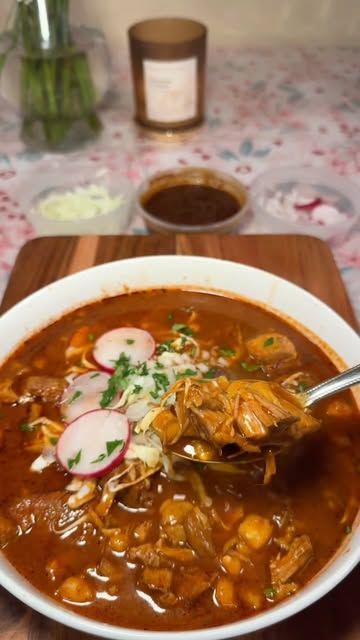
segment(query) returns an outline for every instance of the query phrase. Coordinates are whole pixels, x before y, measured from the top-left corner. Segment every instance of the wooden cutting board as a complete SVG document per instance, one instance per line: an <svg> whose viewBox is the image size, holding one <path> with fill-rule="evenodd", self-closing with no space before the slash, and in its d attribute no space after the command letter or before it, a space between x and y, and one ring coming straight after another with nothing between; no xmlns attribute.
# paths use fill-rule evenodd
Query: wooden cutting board
<svg viewBox="0 0 360 640"><path fill-rule="evenodd" d="M284 277L307 289L331 306L353 326L358 326L342 281L329 248L320 240L306 236L234 236L192 235L160 236L152 235L143 237L123 236L40 238L27 243L20 252L11 276L0 310L5 311L27 295L56 279L94 265L118 259L137 256L162 254L201 255L227 259L252 265L267 270ZM360 572L359 567L334 590L320 601L294 617L269 629L246 636L246 640L351 640L360 640L360 609L359 602ZM44 617L28 608L0 587L0 640L84 640L90 636L69 629Z"/></svg>

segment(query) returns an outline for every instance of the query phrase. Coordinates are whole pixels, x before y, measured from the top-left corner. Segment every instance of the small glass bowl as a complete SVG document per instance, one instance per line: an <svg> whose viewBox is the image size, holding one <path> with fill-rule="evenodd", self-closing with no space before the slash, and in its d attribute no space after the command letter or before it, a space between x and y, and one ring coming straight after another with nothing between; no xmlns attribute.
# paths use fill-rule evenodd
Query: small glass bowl
<svg viewBox="0 0 360 640"><path fill-rule="evenodd" d="M109 235L118 234L127 230L130 221L133 192L133 185L126 177L115 171L111 171L104 167L97 167L86 162L58 157L41 170L39 167L28 175L26 180L21 186L19 199L22 208L35 230L38 236L65 235ZM56 220L45 217L39 211L40 202L52 195L62 194L84 186L93 185L104 187L111 197L120 197L120 203L112 210L107 213L86 218L66 220Z"/></svg>
<svg viewBox="0 0 360 640"><path fill-rule="evenodd" d="M185 168L176 168L163 171L154 174L142 182L136 191L135 204L136 212L141 215L148 229L153 232L166 234L177 233L230 233L239 227L248 209L248 197L246 187L232 176L219 171L201 167L187 167ZM239 209L231 216L224 220L218 222L198 225L185 224L177 224L166 221L148 212L144 207L144 203L154 194L167 188L182 185L201 185L208 186L225 191L235 198L239 204Z"/></svg>
<svg viewBox="0 0 360 640"><path fill-rule="evenodd" d="M358 208L360 200L360 190L358 186L349 180L325 168L293 166L294 167L282 167L262 173L250 186L249 205L254 214L256 220L261 227L261 231L269 233L286 233L312 235L326 241L331 240L340 240L346 235L359 218L358 213ZM289 194L295 187L300 192L307 189L317 198L330 203L342 214L340 220L325 222L321 224L314 224L305 213L299 213L297 220L290 220L284 211L284 216L276 215L268 210L266 203L278 193Z"/></svg>

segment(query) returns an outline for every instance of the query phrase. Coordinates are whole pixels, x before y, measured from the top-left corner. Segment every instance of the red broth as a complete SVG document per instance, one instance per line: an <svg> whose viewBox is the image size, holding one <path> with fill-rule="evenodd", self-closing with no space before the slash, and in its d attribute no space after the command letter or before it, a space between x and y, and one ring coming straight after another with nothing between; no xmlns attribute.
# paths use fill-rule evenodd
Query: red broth
<svg viewBox="0 0 360 640"><path fill-rule="evenodd" d="M172 472L164 466L144 480L117 492L107 513L99 515L99 505L108 477L98 477L92 499L76 509L69 508L71 475L56 462L36 473L30 469L45 440L52 447L65 427L61 405L61 392L69 383L69 371L86 371L86 362L93 367L92 348L97 338L109 329L126 326L138 327L150 332L158 344L170 346L175 338L190 355L190 338L194 340L206 362L216 357L217 367L208 367L204 374L283 381L294 374L298 385L313 384L337 373L334 366L316 346L287 323L251 304L212 295L169 290L123 295L74 311L29 340L4 364L0 372L1 423L0 474L0 541L6 558L39 590L79 614L113 624L149 630L181 630L201 628L237 621L268 608L299 590L326 564L350 531L359 506L360 482L360 446L359 413L349 392L318 404L313 414L322 421L322 428L277 462L277 472L269 484L263 484L263 469L258 466L233 472L217 471L201 464L176 464ZM249 340L262 335L285 335L297 351L292 360L273 361L271 366L255 360L248 352Z"/></svg>

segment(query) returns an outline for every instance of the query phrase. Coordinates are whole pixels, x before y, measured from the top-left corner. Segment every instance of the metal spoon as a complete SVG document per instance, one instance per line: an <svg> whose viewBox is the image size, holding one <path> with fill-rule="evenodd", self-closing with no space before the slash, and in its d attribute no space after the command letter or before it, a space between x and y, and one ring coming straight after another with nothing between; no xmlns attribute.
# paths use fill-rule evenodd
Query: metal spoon
<svg viewBox="0 0 360 640"><path fill-rule="evenodd" d="M304 408L309 408L319 401L355 385L360 384L360 364L359 364L301 393L297 394L298 399ZM224 464L225 462L233 464L249 464L263 460L263 456L258 453L249 453L241 451L237 453L227 454L223 452L218 453L214 451L214 459L208 459L201 458L196 455L196 447L192 445L192 441L196 442L194 438L183 438L170 448L174 456L187 460L195 462L200 462L204 464ZM276 454L277 452L269 442L265 442L263 448L270 449ZM197 442L201 442L206 443L199 438Z"/></svg>

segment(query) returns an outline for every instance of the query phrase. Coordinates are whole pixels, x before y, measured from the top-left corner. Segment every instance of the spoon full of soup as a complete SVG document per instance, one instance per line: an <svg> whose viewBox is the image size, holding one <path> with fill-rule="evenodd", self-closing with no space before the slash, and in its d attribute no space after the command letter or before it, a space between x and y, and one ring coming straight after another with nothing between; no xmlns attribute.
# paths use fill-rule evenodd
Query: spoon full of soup
<svg viewBox="0 0 360 640"><path fill-rule="evenodd" d="M179 381L167 392L175 395L175 413L166 406L153 422L153 427L165 447L177 457L209 464L216 464L230 461L234 464L242 464L257 461L270 453L273 457L295 442L319 429L322 423L308 410L317 402L355 385L360 383L360 364L301 393L290 392L278 383L259 380L229 380L223 376L207 382L193 378Z"/></svg>

